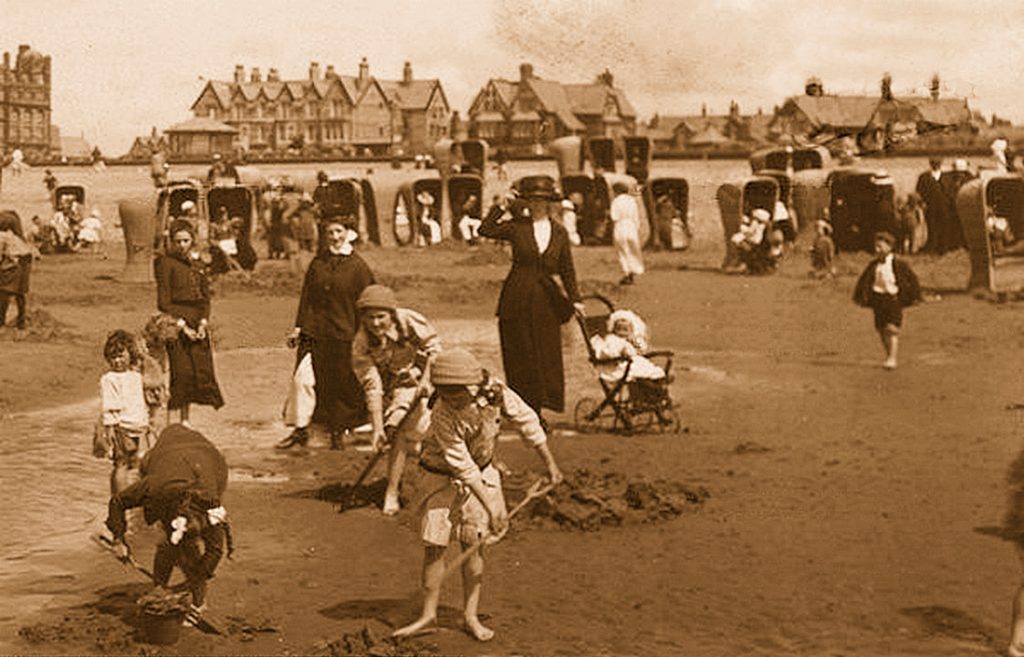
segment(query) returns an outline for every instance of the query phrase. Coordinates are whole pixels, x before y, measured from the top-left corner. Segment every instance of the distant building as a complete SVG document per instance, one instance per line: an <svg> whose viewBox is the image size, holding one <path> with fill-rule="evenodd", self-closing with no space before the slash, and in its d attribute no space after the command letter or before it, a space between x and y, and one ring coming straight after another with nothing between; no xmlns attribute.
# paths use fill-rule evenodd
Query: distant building
<svg viewBox="0 0 1024 657"><path fill-rule="evenodd" d="M158 134L156 127L152 127L151 135L136 137L129 150L125 155L125 159L132 161L149 161L153 154L160 151L167 152L169 148L166 136Z"/></svg>
<svg viewBox="0 0 1024 657"><path fill-rule="evenodd" d="M700 115L655 115L641 132L650 137L657 151L680 151L698 149L711 149L731 147L741 148L754 146L767 142L767 126L772 117L759 112L754 115L741 115L738 103L732 102L728 114L720 115L709 114L705 105Z"/></svg>
<svg viewBox="0 0 1024 657"><path fill-rule="evenodd" d="M171 159L202 158L210 157L215 153L228 153L232 151L234 141L238 131L234 127L210 118L193 118L172 126L165 131L168 135L169 155Z"/></svg>
<svg viewBox="0 0 1024 657"><path fill-rule="evenodd" d="M307 79L282 81L277 69L270 68L265 79L258 68L253 68L247 81L243 66L236 66L233 81L209 81L191 107L194 116L220 121L237 129L237 145L246 150L279 150L314 147L324 150L370 151L381 153L391 148L396 139L407 150L424 151L447 132L449 107L439 80L413 80L411 64L407 63L401 81L380 81L369 75L369 63L364 57L359 64L358 76L339 76L330 64L322 73L318 62L310 63Z"/></svg>
<svg viewBox="0 0 1024 657"><path fill-rule="evenodd" d="M12 67L10 53L4 51L0 76L0 151L8 154L19 148L28 161L47 159L51 153L51 58L40 54L27 45L20 45Z"/></svg>
<svg viewBox="0 0 1024 657"><path fill-rule="evenodd" d="M51 154L59 157L63 160L72 161L83 161L90 160L92 155L93 147L83 136L60 136L60 142L61 146L59 151Z"/></svg>
<svg viewBox="0 0 1024 657"><path fill-rule="evenodd" d="M804 95L788 98L776 112L769 126L769 133L775 139L823 143L846 137L854 138L862 148L870 150L883 148L887 144L921 134L943 130L973 129L973 118L967 100L963 98L939 98L938 77L933 80L930 96L924 97L894 96L891 91L891 80L887 75L882 81L880 95L826 95L819 79L812 78L806 83Z"/></svg>
<svg viewBox="0 0 1024 657"><path fill-rule="evenodd" d="M401 81L380 80L380 83L392 105L395 142L408 154L428 154L436 142L449 136L451 110L439 79L414 79L411 62L405 62Z"/></svg>
<svg viewBox="0 0 1024 657"><path fill-rule="evenodd" d="M515 150L525 150L566 135L579 135L585 137L617 137L636 134L636 112L622 91L615 87L612 74L606 70L593 83L567 84L535 77L531 64L521 64L519 81L492 79L478 92L468 112L469 137L484 139L493 147L505 147Z"/></svg>

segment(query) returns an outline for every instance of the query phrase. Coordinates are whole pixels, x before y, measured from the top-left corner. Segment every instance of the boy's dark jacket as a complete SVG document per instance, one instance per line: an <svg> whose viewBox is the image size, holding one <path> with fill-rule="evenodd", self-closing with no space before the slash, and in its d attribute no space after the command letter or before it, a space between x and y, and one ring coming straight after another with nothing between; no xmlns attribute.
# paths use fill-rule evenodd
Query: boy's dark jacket
<svg viewBox="0 0 1024 657"><path fill-rule="evenodd" d="M139 481L112 497L109 504L107 526L116 537L124 536L125 527L124 509L143 506L146 523L161 521L167 523L179 513L184 494L189 493L203 509L219 506L227 485L228 467L221 452L201 434L180 424L172 424L163 431L154 447L146 453L141 462Z"/></svg>
<svg viewBox="0 0 1024 657"><path fill-rule="evenodd" d="M920 286L917 276L905 262L900 259L893 257L893 266L898 292L897 298L901 306L910 306L922 300ZM876 266L881 262L877 257L869 263L860 276L855 287L853 298L854 302L861 306L870 307Z"/></svg>

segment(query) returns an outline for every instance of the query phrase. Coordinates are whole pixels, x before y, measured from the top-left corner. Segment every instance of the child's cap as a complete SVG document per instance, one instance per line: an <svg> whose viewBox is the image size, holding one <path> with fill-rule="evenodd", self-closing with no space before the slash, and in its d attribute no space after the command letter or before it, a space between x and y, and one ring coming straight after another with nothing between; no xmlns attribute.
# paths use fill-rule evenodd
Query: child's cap
<svg viewBox="0 0 1024 657"><path fill-rule="evenodd" d="M890 247L894 247L896 243L896 238L890 233L886 231L881 231L874 234L874 242L882 241L887 243Z"/></svg>
<svg viewBox="0 0 1024 657"><path fill-rule="evenodd" d="M437 357L431 369L430 377L432 385L469 385L481 383L483 374L482 367L474 355L464 349L458 348L443 350Z"/></svg>

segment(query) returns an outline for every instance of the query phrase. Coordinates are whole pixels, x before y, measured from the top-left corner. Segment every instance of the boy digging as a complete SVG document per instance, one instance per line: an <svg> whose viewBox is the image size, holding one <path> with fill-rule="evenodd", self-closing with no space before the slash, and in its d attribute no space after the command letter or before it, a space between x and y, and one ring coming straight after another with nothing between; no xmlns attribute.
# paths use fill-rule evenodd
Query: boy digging
<svg viewBox="0 0 1024 657"><path fill-rule="evenodd" d="M896 369L903 308L922 301L918 278L907 264L893 255L893 249L896 241L894 236L886 231L875 234L874 249L877 257L865 268L857 282L853 298L858 305L873 308L875 327L879 334L887 357L883 365L887 369Z"/></svg>
<svg viewBox="0 0 1024 657"><path fill-rule="evenodd" d="M562 475L549 450L537 414L514 392L503 383L487 375L474 356L464 349L451 349L438 355L431 370L431 380L437 395L419 464L424 471L423 489L433 491L422 504L421 535L425 547L423 573L424 602L420 619L393 632L395 638L413 635L435 622L445 567L444 555L454 528L464 549L506 530L508 519L499 473L492 463L502 417L510 420L524 441L535 448L545 464L552 484L561 482ZM495 633L480 622L478 612L484 563L479 549L462 565L465 630L477 640L489 641Z"/></svg>

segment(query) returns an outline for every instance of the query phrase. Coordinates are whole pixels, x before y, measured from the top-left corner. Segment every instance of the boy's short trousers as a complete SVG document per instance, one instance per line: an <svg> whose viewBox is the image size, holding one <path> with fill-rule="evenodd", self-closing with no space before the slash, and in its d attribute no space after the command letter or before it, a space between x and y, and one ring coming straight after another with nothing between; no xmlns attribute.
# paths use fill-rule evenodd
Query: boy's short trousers
<svg viewBox="0 0 1024 657"><path fill-rule="evenodd" d="M396 388L392 391L389 402L384 411L384 422L385 428L397 427L406 415L411 413L412 415L405 424L400 434L394 437L395 442L411 452L417 451L421 442L429 427L430 419L430 413L426 406L426 400L421 399L415 408L409 409L416 396L416 387L405 386Z"/></svg>
<svg viewBox="0 0 1024 657"><path fill-rule="evenodd" d="M460 541L467 544L474 542L487 534L489 526L489 516L486 509L469 488L454 482L448 477L431 473L424 472L423 489L429 496L425 501L421 523L421 538L425 544L445 548L450 542L453 529L457 529ZM504 510L505 506L500 473L490 465L482 471L484 488L491 504Z"/></svg>
<svg viewBox="0 0 1024 657"><path fill-rule="evenodd" d="M141 457L150 446L149 433L149 428L145 427L137 429L114 425L113 460L115 464L132 468L137 467Z"/></svg>
<svg viewBox="0 0 1024 657"><path fill-rule="evenodd" d="M902 323L903 314L901 305L896 295L880 294L872 291L872 299L871 303L874 313L874 324L876 329L880 332L887 328L891 332L895 334L898 333Z"/></svg>

